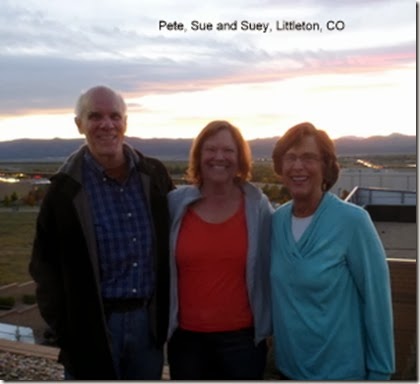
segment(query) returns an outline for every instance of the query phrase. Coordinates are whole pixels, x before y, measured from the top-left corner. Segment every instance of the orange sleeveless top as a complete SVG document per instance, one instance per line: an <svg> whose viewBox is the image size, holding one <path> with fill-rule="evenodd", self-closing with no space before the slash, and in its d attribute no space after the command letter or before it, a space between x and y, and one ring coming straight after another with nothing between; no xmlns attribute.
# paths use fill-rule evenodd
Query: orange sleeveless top
<svg viewBox="0 0 420 384"><path fill-rule="evenodd" d="M179 325L182 329L200 332L213 332L235 330L252 326L253 318L249 303L246 285L246 267L248 239L244 203L241 208L232 216L224 222L215 224L206 222L199 217L192 209L188 209L183 219L179 234L176 251L176 257L178 273L179 319Z"/></svg>

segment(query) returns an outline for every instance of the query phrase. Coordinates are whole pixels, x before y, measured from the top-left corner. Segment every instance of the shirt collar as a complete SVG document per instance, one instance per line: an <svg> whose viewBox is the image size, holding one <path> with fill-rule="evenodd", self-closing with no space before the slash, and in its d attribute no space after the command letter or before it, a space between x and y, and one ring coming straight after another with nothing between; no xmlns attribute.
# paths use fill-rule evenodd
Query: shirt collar
<svg viewBox="0 0 420 384"><path fill-rule="evenodd" d="M106 176L105 169L93 156L88 148L87 149L84 154L84 159L89 167L96 172L97 172L102 176ZM134 153L133 153L124 145L123 149L124 155L128 164L129 174L135 170L135 166L136 164L134 156Z"/></svg>

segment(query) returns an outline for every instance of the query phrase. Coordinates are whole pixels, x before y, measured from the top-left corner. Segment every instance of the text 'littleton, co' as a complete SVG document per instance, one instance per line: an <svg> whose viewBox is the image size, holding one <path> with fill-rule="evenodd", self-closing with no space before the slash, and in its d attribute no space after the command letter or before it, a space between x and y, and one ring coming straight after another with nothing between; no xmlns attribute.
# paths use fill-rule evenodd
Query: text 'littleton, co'
<svg viewBox="0 0 420 384"><path fill-rule="evenodd" d="M246 21L248 20L225 22L207 22L195 20L191 21L188 25L182 22L174 21L159 20L159 30L164 31L180 31L187 32L188 30L195 31L248 31L253 32L268 33L286 31L297 31L322 32L324 27L329 31L341 31L345 29L345 23L341 20L329 20L323 23L312 21L281 20L277 20L274 22L264 22L260 21L256 22Z"/></svg>

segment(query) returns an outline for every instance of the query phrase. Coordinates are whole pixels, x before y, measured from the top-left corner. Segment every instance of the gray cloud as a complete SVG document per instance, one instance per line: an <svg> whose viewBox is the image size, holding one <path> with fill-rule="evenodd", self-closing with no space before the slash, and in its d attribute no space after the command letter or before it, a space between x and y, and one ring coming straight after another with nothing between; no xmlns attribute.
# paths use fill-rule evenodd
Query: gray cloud
<svg viewBox="0 0 420 384"><path fill-rule="evenodd" d="M105 20L104 15L71 21L66 18L58 18L34 7L24 6L25 2L2 0L2 11L0 15L0 115L10 115L36 110L71 109L81 90L96 84L106 84L126 93L169 92L178 90L205 89L213 84L235 82L276 80L292 76L298 76L306 71L314 71L340 67L352 70L358 64L353 59L363 55L367 57L388 58L384 65L392 66L415 61L415 40L410 38L400 43L367 49L340 47L340 51L307 47L286 51L280 47L269 51L259 46L256 38L234 35L230 38L213 34L163 33L158 31L156 23L159 18L165 18L169 11L158 11L155 18L137 11L135 19L127 19L127 23L120 22L122 15L111 15ZM330 0L315 1L307 0L282 2L282 6L301 7L317 6L318 13L335 6L337 10L344 9L343 3ZM262 5L279 10L278 0L248 0L249 16ZM351 1L354 10L361 6L365 10L375 5L381 6L400 3L390 0ZM295 63L299 70L295 72L294 67L273 69L281 62ZM357 21L357 13L345 12L348 19ZM198 14L198 9L189 13L191 19ZM135 29L136 24L144 25L144 29ZM236 13L240 16L240 10L238 1ZM234 8L230 8L229 15L234 14ZM409 16L404 14L402 20L406 21ZM362 66L370 65L367 60ZM175 13L176 6L170 10ZM185 12L185 5L180 11ZM347 5L346 10L352 9Z"/></svg>
<svg viewBox="0 0 420 384"><path fill-rule="evenodd" d="M145 59L139 60L76 60L54 57L34 57L9 56L0 58L0 73L7 73L7 76L0 75L0 114L9 115L37 109L59 109L71 107L80 91L96 84L106 84L123 92L129 92L163 91L172 84L185 84L186 89L189 84L220 76L229 73L229 68L205 65L193 67L194 63L180 63L167 59L154 61ZM213 71L217 72L212 75Z"/></svg>
<svg viewBox="0 0 420 384"><path fill-rule="evenodd" d="M227 44L219 48L223 52L223 60L214 63L209 57L218 55L215 51L187 60L174 60L169 58L149 59L145 58L127 59L104 59L90 60L63 58L52 56L11 55L0 57L0 114L7 115L40 109L64 109L73 106L77 95L84 89L96 84L106 84L125 93L169 92L196 89L203 89L219 82L235 82L237 77L240 82L255 81L262 70L255 69L262 62L268 64L285 60L293 61L299 66L299 70L286 69L272 70L264 74L264 81L277 80L293 76L298 76L307 71L324 71L328 68L337 69L358 70L354 58L367 57L366 61L361 63L361 67L365 69L369 64L369 58L376 57L373 69L377 69L379 59L383 58L383 66L406 64L414 60L415 41L397 46L385 47L367 50L345 50L339 53L333 51L315 50L270 53L263 50L237 49ZM245 67L239 66L241 62L248 63Z"/></svg>

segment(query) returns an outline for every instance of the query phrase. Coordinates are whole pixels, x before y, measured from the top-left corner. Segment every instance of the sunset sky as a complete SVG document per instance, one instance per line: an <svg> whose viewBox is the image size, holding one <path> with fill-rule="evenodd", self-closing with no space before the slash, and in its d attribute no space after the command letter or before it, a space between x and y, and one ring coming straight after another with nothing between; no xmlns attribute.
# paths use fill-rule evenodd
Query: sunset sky
<svg viewBox="0 0 420 384"><path fill-rule="evenodd" d="M329 133L331 137L386 135L396 132L411 135L416 135L416 2L411 0L215 0L206 2L193 0L78 0L66 1L32 0L1 0L0 29L0 141L22 138L71 138L80 137L73 122L73 107L80 92L98 84L111 86L122 93L128 104L128 136L188 138L194 137L212 119L226 119L238 126L247 139L280 136L291 126L303 121L310 121ZM290 30L293 24L311 26L313 30ZM218 23L228 24L234 30L217 30ZM211 22L212 30L193 30L194 23L209 28ZM257 23L267 32L244 28ZM164 22L172 24L172 30L158 27ZM328 30L327 26L335 26L341 30Z"/></svg>

